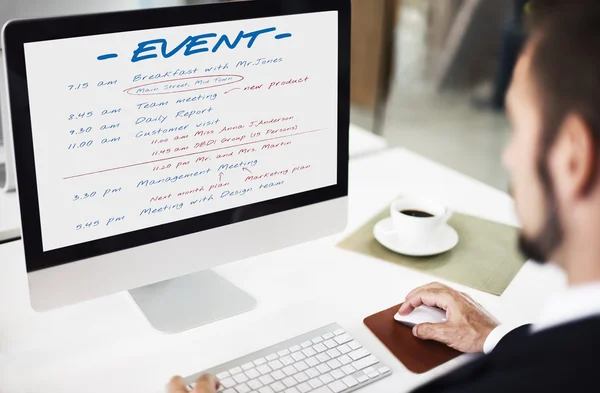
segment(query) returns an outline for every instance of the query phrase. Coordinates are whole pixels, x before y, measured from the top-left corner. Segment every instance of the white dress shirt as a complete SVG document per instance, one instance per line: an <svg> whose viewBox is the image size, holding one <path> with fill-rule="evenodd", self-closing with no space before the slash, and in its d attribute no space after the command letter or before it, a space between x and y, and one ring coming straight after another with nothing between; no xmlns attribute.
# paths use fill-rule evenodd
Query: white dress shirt
<svg viewBox="0 0 600 393"><path fill-rule="evenodd" d="M571 287L559 294L552 297L548 303L543 309L539 319L530 329L530 333L534 334L544 330L548 329L596 315L600 316L600 282L597 283ZM519 327L519 326L503 324L494 329L487 338L484 344L484 353L489 354L496 346L506 334Z"/></svg>

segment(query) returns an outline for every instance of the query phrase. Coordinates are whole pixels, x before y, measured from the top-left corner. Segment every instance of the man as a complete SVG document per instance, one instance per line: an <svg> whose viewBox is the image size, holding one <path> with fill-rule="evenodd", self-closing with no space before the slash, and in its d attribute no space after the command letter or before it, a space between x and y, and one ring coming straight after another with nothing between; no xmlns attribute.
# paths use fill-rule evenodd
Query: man
<svg viewBox="0 0 600 393"><path fill-rule="evenodd" d="M439 307L447 311L447 322L440 324L421 324L414 328L414 334L424 340L436 340L467 353L487 353L466 366L418 389L417 393L438 392L532 392L599 391L597 377L600 367L597 359L600 353L600 0L532 0L531 8L533 23L530 38L519 59L507 98L507 108L514 130L513 138L504 155L504 164L510 173L517 212L522 223L521 248L526 255L536 261L552 260L563 269L568 277L569 290L550 301L537 324L514 329L500 324L468 296L436 283L417 288L407 295L401 313L406 314L422 304ZM212 393L217 382L204 376L195 393ZM181 380L175 378L169 387L172 393L185 391Z"/></svg>

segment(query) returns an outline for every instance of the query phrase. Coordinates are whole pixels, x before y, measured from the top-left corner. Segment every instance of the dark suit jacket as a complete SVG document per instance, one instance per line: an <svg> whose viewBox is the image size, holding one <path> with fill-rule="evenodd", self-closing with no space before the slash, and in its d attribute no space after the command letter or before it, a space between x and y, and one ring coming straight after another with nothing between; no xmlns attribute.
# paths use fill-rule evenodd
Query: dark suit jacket
<svg viewBox="0 0 600 393"><path fill-rule="evenodd" d="M595 317L568 324L530 335L528 325L513 331L503 338L491 354L482 357L443 377L415 390L414 393L428 393L432 392L457 393L477 392L492 393L549 393L600 392L600 317Z"/></svg>

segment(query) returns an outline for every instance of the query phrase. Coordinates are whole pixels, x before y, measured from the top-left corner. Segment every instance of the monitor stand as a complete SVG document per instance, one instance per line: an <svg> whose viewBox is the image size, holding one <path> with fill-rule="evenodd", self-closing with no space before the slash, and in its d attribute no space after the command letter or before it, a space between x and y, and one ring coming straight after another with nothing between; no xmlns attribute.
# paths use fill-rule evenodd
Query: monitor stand
<svg viewBox="0 0 600 393"><path fill-rule="evenodd" d="M178 333L249 311L256 307L256 300L236 286L210 270L205 270L200 272L131 290L129 292L152 326L159 331L170 334Z"/></svg>

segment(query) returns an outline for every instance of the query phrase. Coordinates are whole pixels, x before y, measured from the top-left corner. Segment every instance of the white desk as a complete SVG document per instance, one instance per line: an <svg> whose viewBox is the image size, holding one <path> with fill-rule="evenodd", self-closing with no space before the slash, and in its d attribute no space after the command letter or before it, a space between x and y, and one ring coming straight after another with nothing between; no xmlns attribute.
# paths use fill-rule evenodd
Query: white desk
<svg viewBox="0 0 600 393"><path fill-rule="evenodd" d="M216 271L257 298L260 306L251 312L177 335L163 335L150 328L127 294L123 293L45 314L36 314L28 308L26 278L20 241L0 245L0 382L0 392L30 392L58 393L159 392L173 374L187 375L243 355L332 322L337 321L393 369L394 375L360 392L404 392L460 364L465 356L424 375L410 374L361 323L364 317L400 302L409 290L433 280L430 276L381 261L341 250L333 246L401 193L416 193L436 197L455 210L513 224L512 203L507 195L407 151L396 149L351 162L350 207L350 225L344 234L220 267ZM564 284L563 276L554 270L527 264L501 298L458 286L462 290L471 294L500 319L506 321L530 321L536 317L537 311L553 291Z"/></svg>
<svg viewBox="0 0 600 393"><path fill-rule="evenodd" d="M0 242L16 239L20 238L20 217L16 192L12 192L7 194L0 193ZM387 144L385 139L354 125L350 125L350 142L349 153L351 159L362 157L379 152L387 148Z"/></svg>
<svg viewBox="0 0 600 393"><path fill-rule="evenodd" d="M388 147L387 142L384 138L375 134L355 125L351 124L350 127L350 135L349 154L351 159L353 159L377 153L384 150Z"/></svg>
<svg viewBox="0 0 600 393"><path fill-rule="evenodd" d="M18 238L20 237L20 213L19 213L17 196L16 192L4 193L0 192L0 242Z"/></svg>

